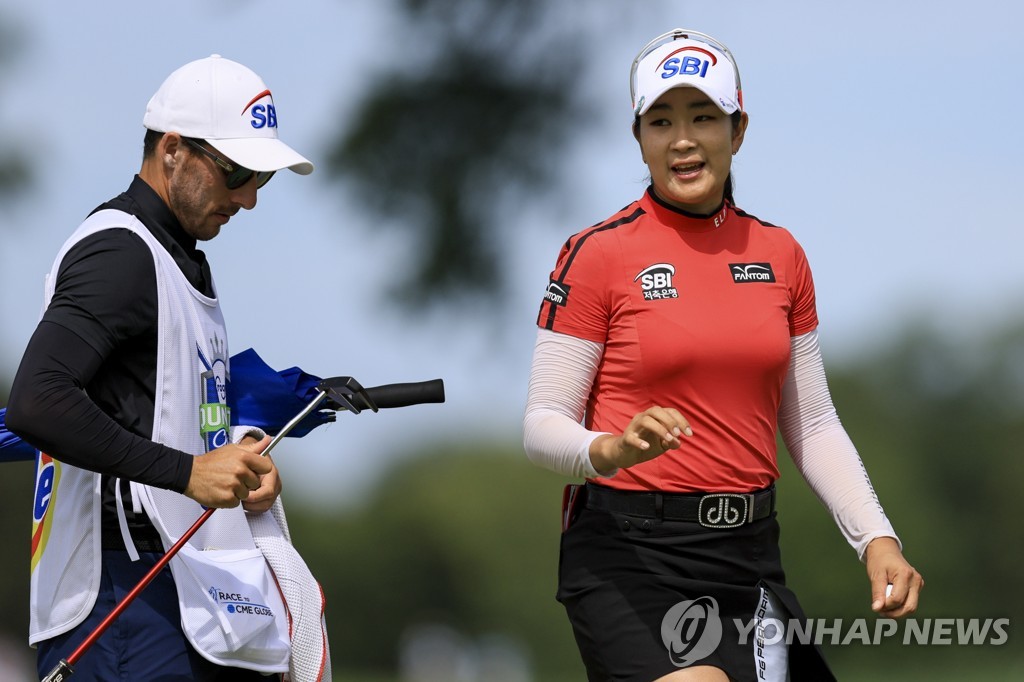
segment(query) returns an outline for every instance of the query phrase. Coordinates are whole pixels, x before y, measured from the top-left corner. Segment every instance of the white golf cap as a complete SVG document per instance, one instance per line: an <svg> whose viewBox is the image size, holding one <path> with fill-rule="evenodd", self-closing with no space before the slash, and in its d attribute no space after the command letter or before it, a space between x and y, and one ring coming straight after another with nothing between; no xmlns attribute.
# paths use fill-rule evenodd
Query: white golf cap
<svg viewBox="0 0 1024 682"><path fill-rule="evenodd" d="M695 87L705 94L724 112L729 115L742 108L742 94L738 69L730 51L724 45L707 35L686 29L675 29L652 40L635 59L631 71L631 92L634 115L641 116L668 90L678 87Z"/></svg>
<svg viewBox="0 0 1024 682"><path fill-rule="evenodd" d="M175 132L185 137L202 139L236 163L255 171L277 171L287 168L305 176L313 171L313 164L278 139L278 115L270 91L259 76L243 65L214 54L209 57L191 62L174 71L163 83L148 103L143 122L145 128L159 132Z"/></svg>

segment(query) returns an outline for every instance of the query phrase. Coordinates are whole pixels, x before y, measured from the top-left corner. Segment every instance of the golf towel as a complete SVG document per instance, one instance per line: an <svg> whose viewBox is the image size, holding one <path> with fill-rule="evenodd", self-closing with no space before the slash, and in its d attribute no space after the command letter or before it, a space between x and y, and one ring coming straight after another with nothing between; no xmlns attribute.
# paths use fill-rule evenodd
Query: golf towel
<svg viewBox="0 0 1024 682"><path fill-rule="evenodd" d="M290 619L291 654L288 679L292 682L330 682L332 678L328 639L324 617L325 602L321 588L292 544L280 496L269 511L261 514L246 514L253 539L273 571L286 603Z"/></svg>

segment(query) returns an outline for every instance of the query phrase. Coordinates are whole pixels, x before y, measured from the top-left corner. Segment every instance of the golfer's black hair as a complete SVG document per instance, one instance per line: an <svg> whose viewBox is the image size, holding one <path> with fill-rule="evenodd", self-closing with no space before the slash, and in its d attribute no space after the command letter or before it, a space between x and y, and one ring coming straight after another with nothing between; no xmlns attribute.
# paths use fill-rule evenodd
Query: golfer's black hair
<svg viewBox="0 0 1024 682"><path fill-rule="evenodd" d="M735 205L735 202L733 194L733 175L731 169L728 177L727 177L724 189L724 199L730 204ZM738 109L730 115L730 117L734 131L739 127L742 115L742 111Z"/></svg>

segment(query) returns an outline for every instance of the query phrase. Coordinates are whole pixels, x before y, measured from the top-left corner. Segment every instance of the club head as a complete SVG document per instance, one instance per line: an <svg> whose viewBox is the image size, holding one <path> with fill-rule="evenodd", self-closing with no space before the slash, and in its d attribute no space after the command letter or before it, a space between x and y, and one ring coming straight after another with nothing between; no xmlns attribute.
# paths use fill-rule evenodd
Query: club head
<svg viewBox="0 0 1024 682"><path fill-rule="evenodd" d="M376 413L379 408L358 381L348 376L323 378L317 385L317 390L325 392L328 399L337 406L333 409L345 409L356 414L367 408Z"/></svg>

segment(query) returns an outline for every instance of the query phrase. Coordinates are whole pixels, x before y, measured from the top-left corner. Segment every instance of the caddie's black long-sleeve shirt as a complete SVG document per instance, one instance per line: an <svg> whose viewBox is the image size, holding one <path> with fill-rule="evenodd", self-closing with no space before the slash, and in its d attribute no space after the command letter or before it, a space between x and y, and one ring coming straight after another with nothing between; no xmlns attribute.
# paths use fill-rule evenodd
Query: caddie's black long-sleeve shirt
<svg viewBox="0 0 1024 682"><path fill-rule="evenodd" d="M60 461L103 474L103 531L105 548L119 542L113 482L119 476L123 481L122 495L127 499L127 480L183 492L191 475L192 455L151 441L157 377L157 291L154 261L147 245L130 230L113 228L89 236L70 249L60 265L54 295L29 343L12 386L6 419L8 428L26 441ZM206 258L157 193L136 175L128 190L96 209L114 208L136 216L170 253L193 287L212 297L212 279ZM154 537L155 531L143 514L137 517L126 503L126 513L133 536Z"/></svg>

